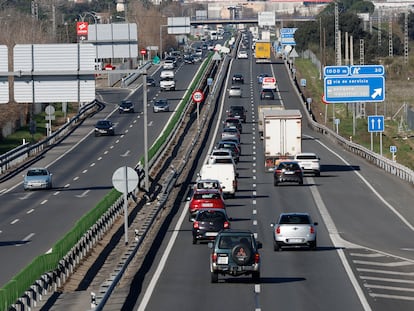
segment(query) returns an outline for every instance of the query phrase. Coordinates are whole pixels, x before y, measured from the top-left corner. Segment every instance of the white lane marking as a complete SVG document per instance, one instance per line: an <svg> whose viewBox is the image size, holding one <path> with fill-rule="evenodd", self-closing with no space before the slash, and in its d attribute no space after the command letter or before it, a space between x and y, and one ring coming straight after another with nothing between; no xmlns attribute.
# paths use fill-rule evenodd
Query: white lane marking
<svg viewBox="0 0 414 311"><path fill-rule="evenodd" d="M138 307L137 311L142 311L146 310L146 308L154 290L157 283L161 275L166 264L167 260L180 231L183 222L186 217L188 208L189 202L187 202L185 208L183 209L179 219L169 240L165 250L150 282L146 289L146 290L139 306Z"/></svg>
<svg viewBox="0 0 414 311"><path fill-rule="evenodd" d="M79 179L80 178L77 176L72 179L75 181Z"/></svg>
<svg viewBox="0 0 414 311"><path fill-rule="evenodd" d="M372 273L388 275L395 275L410 276L414 276L414 272L406 272L392 271L386 270L372 269L360 268L355 269L360 272Z"/></svg>
<svg viewBox="0 0 414 311"><path fill-rule="evenodd" d="M109 147L111 148L109 149L112 149L116 146L113 145Z"/></svg>
<svg viewBox="0 0 414 311"><path fill-rule="evenodd" d="M82 171L83 174L87 173L88 170L86 169Z"/></svg>
<svg viewBox="0 0 414 311"><path fill-rule="evenodd" d="M100 157L97 159L98 161L102 160L102 157Z"/></svg>
<svg viewBox="0 0 414 311"><path fill-rule="evenodd" d="M104 151L105 156L107 154L108 154L109 151Z"/></svg>
<svg viewBox="0 0 414 311"><path fill-rule="evenodd" d="M7 188L5 189L0 190L0 195L3 193L7 192Z"/></svg>
<svg viewBox="0 0 414 311"><path fill-rule="evenodd" d="M90 164L90 167L94 167L96 165L94 161L93 163Z"/></svg>
<svg viewBox="0 0 414 311"><path fill-rule="evenodd" d="M58 195L60 192L61 191L57 191L53 193L54 196Z"/></svg>
<svg viewBox="0 0 414 311"><path fill-rule="evenodd" d="M256 196L257 194L257 192L255 191L253 191L253 196Z"/></svg>
<svg viewBox="0 0 414 311"><path fill-rule="evenodd" d="M357 257L367 257L372 258L381 257L385 257L385 255L384 254L376 253L369 254L361 253L357 253L353 252L349 254L352 256Z"/></svg>
<svg viewBox="0 0 414 311"><path fill-rule="evenodd" d="M85 191L81 194L80 195L76 195L76 197L81 198L85 197L90 191L91 190L87 190Z"/></svg>
<svg viewBox="0 0 414 311"><path fill-rule="evenodd" d="M31 233L24 238L21 240L25 242L30 240L35 234L36 233Z"/></svg>
<svg viewBox="0 0 414 311"><path fill-rule="evenodd" d="M35 211L34 210L34 209L31 209L27 211L26 214L30 214Z"/></svg>
<svg viewBox="0 0 414 311"><path fill-rule="evenodd" d="M252 203L254 205L256 205L256 200L253 200Z"/></svg>
<svg viewBox="0 0 414 311"><path fill-rule="evenodd" d="M391 295L383 294L377 294L372 293L368 294L372 297L377 298L385 298L401 300L405 300L414 301L414 297L410 296Z"/></svg>
<svg viewBox="0 0 414 311"><path fill-rule="evenodd" d="M361 279L374 281L389 282L409 284L414 284L414 281L412 280L394 279L385 278L373 277L361 276ZM414 291L414 288L410 289L413 291ZM374 285L370 285L371 288Z"/></svg>
<svg viewBox="0 0 414 311"><path fill-rule="evenodd" d="M261 289L260 284L255 284L255 293L260 293L261 291Z"/></svg>
<svg viewBox="0 0 414 311"><path fill-rule="evenodd" d="M13 225L17 223L18 221L19 223L19 219L15 219L9 224Z"/></svg>
<svg viewBox="0 0 414 311"><path fill-rule="evenodd" d="M253 220L253 226L257 226L257 220Z"/></svg>
<svg viewBox="0 0 414 311"><path fill-rule="evenodd" d="M44 200L39 204L43 205L47 203L48 201L49 200Z"/></svg>
<svg viewBox="0 0 414 311"><path fill-rule="evenodd" d="M380 262L369 261L353 260L354 263L357 264L377 266L390 267L397 267L413 265L413 262L406 261L396 262L390 262L386 263Z"/></svg>
<svg viewBox="0 0 414 311"><path fill-rule="evenodd" d="M31 195L31 193L27 193L27 194L20 198L20 200L24 200L30 197Z"/></svg>
<svg viewBox="0 0 414 311"><path fill-rule="evenodd" d="M359 177L372 192L376 195L378 199L400 219L406 226L410 228L410 230L414 231L414 226L407 221L396 209L381 196L376 190L358 171L354 170L353 172ZM336 156L344 163L349 166L351 166L351 164L349 163L342 157L337 153L320 141L318 140L314 140L326 149ZM313 137L306 135L304 135L310 138L314 138Z"/></svg>
<svg viewBox="0 0 414 311"><path fill-rule="evenodd" d="M120 142L119 138L118 140L115 141L116 144Z"/></svg>
<svg viewBox="0 0 414 311"><path fill-rule="evenodd" d="M48 254L52 253L52 250L54 249L51 248L45 253Z"/></svg>
<svg viewBox="0 0 414 311"><path fill-rule="evenodd" d="M310 181L310 189L316 205L326 226L329 233L330 238L333 244L337 249L337 253L348 276L354 288L364 310L366 311L370 311L372 310L365 296L363 291L358 282L356 277L353 272L350 266L344 253L343 247L354 248L358 248L358 246L348 242L344 240L340 237L336 227L324 203L316 186L312 177L309 177Z"/></svg>
<svg viewBox="0 0 414 311"><path fill-rule="evenodd" d="M64 187L65 188L69 188L70 186L70 184L66 184Z"/></svg>

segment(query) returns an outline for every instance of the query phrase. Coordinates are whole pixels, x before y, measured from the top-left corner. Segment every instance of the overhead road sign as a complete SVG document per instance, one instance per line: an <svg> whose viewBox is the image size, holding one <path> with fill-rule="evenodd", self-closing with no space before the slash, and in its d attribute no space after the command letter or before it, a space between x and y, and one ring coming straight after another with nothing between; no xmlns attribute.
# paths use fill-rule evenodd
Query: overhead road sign
<svg viewBox="0 0 414 311"><path fill-rule="evenodd" d="M368 116L368 132L384 132L384 116L380 115L375 115L371 116Z"/></svg>
<svg viewBox="0 0 414 311"><path fill-rule="evenodd" d="M381 76L364 76L359 77L324 77L324 87L325 101L328 103L339 103L362 102L382 102L385 98L385 79Z"/></svg>
<svg viewBox="0 0 414 311"><path fill-rule="evenodd" d="M95 99L95 78L94 74L95 68L95 47L90 44L24 44L22 45L16 45L13 50L13 67L15 72L21 72L23 75L14 77L14 97L15 101L20 103L65 102L90 102ZM24 74L28 72L32 73L30 75Z"/></svg>
<svg viewBox="0 0 414 311"><path fill-rule="evenodd" d="M259 12L258 15L258 24L260 27L265 26L274 26L276 22L275 19L275 12L273 11L269 11L267 12Z"/></svg>
<svg viewBox="0 0 414 311"><path fill-rule="evenodd" d="M296 45L295 39L294 38L294 34L297 29L298 28L284 28L280 29L280 41L282 45Z"/></svg>
<svg viewBox="0 0 414 311"><path fill-rule="evenodd" d="M385 70L384 66L380 65L361 65L359 66L352 66L348 67L350 68L349 74L352 76L361 76L359 75L368 76L372 76L370 75L379 76L384 76L385 72Z"/></svg>
<svg viewBox="0 0 414 311"><path fill-rule="evenodd" d="M168 17L168 34L189 34L191 31L190 21L190 17Z"/></svg>
<svg viewBox="0 0 414 311"><path fill-rule="evenodd" d="M348 76L349 74L349 70L350 70L349 66L325 66L324 69L324 75L325 77L338 76Z"/></svg>
<svg viewBox="0 0 414 311"><path fill-rule="evenodd" d="M8 76L1 76L0 74L0 104L4 104L9 102L9 89ZM8 50L6 45L0 45L0 72L4 72L4 73L8 72Z"/></svg>

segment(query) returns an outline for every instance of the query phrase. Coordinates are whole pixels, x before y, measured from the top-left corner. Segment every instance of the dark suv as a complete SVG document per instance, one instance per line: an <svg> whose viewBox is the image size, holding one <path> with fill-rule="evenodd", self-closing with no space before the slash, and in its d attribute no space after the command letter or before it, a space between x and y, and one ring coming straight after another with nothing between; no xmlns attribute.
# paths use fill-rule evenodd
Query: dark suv
<svg viewBox="0 0 414 311"><path fill-rule="evenodd" d="M118 108L118 112L121 113L125 112L126 113L130 112L131 113L135 112L134 111L134 105L132 101L128 100L122 100Z"/></svg>
<svg viewBox="0 0 414 311"><path fill-rule="evenodd" d="M211 283L217 283L219 274L224 275L238 276L243 275L251 275L254 282L257 283L260 281L260 256L258 249L262 248L262 243L255 240L254 234L248 230L223 229L219 232L214 241L208 244L212 251L210 259Z"/></svg>
<svg viewBox="0 0 414 311"><path fill-rule="evenodd" d="M228 117L239 118L242 123L246 123L246 112L247 112L244 106L230 106L229 110L227 111L227 115Z"/></svg>

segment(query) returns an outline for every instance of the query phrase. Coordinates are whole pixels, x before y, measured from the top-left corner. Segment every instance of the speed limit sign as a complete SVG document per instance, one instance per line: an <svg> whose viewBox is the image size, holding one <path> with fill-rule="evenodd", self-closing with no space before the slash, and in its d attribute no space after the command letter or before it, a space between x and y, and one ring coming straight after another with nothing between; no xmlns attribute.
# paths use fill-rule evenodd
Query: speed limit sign
<svg viewBox="0 0 414 311"><path fill-rule="evenodd" d="M204 93L200 90L195 90L192 95L192 98L194 102L199 103L203 101L204 97Z"/></svg>

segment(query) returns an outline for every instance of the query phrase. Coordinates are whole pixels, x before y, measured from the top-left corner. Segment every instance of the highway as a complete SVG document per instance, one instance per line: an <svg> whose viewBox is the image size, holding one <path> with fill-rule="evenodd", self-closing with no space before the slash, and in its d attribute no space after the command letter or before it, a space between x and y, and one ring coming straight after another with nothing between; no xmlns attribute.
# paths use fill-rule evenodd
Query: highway
<svg viewBox="0 0 414 311"><path fill-rule="evenodd" d="M315 152L321 157L322 169L321 177L306 177L304 186L291 185L273 186L272 174L264 173L262 147L256 124L257 120L256 112L259 101L259 88L255 77L262 72L274 72L279 86L278 99L288 108L304 109L292 87L285 67L282 63L256 65L250 55L248 60L234 60L229 77L234 73L242 73L245 78L243 99L223 97L223 114L216 116L218 133L211 133L211 139L217 142L225 110L229 105L242 103L248 110L248 118L242 133L242 154L238 169L240 175L239 188L235 199L226 200L229 216L233 218L232 227L252 230L265 247L261 250L262 268L260 284L253 284L248 277L220 277L218 284L210 284L209 258L210 250L206 244L191 245L191 224L187 219L186 201L182 199L180 209L166 231L163 241L155 246L146 266L137 272L127 300L122 310L243 310L391 310L412 310L414 306L414 249L412 245L414 214L411 208L413 197L412 187L392 176L385 174L378 168L349 153L307 128L305 118L303 129L303 151ZM318 250L286 249L280 252L273 251L270 223L282 212L310 212L318 223ZM207 144L204 156L200 158L195 175L202 165L209 146Z"/></svg>
<svg viewBox="0 0 414 311"><path fill-rule="evenodd" d="M226 108L232 104L243 104L248 111L247 123L243 125L241 162L237 165L240 178L236 198L226 200L229 215L232 219L232 227L252 230L263 244L261 252L262 267L260 283L254 285L248 277L220 277L218 284L210 284L209 258L210 250L206 244L191 245L191 225L188 221L185 198L179 198L180 208L169 225L162 234L162 241L155 243L143 266L137 273L124 306L111 307L111 300L105 310L244 310L391 310L412 310L414 306L414 248L412 242L414 219L412 187L343 149L307 128L305 117L303 121L303 150L317 153L321 158L321 177L306 177L304 186L286 185L274 188L272 174L264 173L262 144L257 129L257 106L260 101L256 76L261 72L274 73L278 81L278 100L287 108L303 109L283 62L256 65L250 53L248 60L234 60L228 75L229 80L234 73L242 73L245 78L242 99L222 97L223 108L214 119L218 132L209 134L213 145L218 139ZM0 211L1 279L2 285L32 258L47 251L84 213L94 206L111 188L111 177L114 170L122 165L134 166L143 152L143 126L141 113L120 115L115 111L117 103L128 94L109 91L102 95L107 103L105 109L83 124L73 135L79 142L76 148L61 156L57 150L39 161L41 165L54 156L55 162L49 164L54 176L54 189L49 191L23 192L20 175L2 185L2 207ZM309 212L318 224L318 250L287 249L280 252L273 252L270 223L285 211ZM197 66L185 65L177 73L178 91L162 94L157 89L150 89L149 100L166 95L175 106L194 74ZM95 120L107 116L116 123L116 137L95 137L90 135ZM153 114L149 111L150 141L157 137L170 114ZM195 180L210 146L208 143L191 180ZM131 99L141 102L142 94L138 90Z"/></svg>
<svg viewBox="0 0 414 311"><path fill-rule="evenodd" d="M0 244L2 252L0 259L0 285L1 287L37 256L48 252L59 239L72 228L79 218L93 208L112 188L112 173L121 166L135 167L144 152L144 143L143 104L142 87L130 92L126 89L102 89L98 95L106 104L104 109L82 123L77 130L32 165L48 167L53 174L53 189L45 191L33 191L25 192L22 185L24 170L11 179L1 184L0 193L2 202L0 212ZM160 134L194 76L198 66L187 65L177 68L177 91L160 93L159 87L148 87L148 138L149 147ZM96 120L106 118L112 120L115 125L115 136L94 137L93 131ZM169 98L171 105L171 112L161 113L153 113L151 104L154 99L162 97ZM135 114L118 114L117 106L124 97L135 101ZM154 75L159 82L159 70Z"/></svg>

